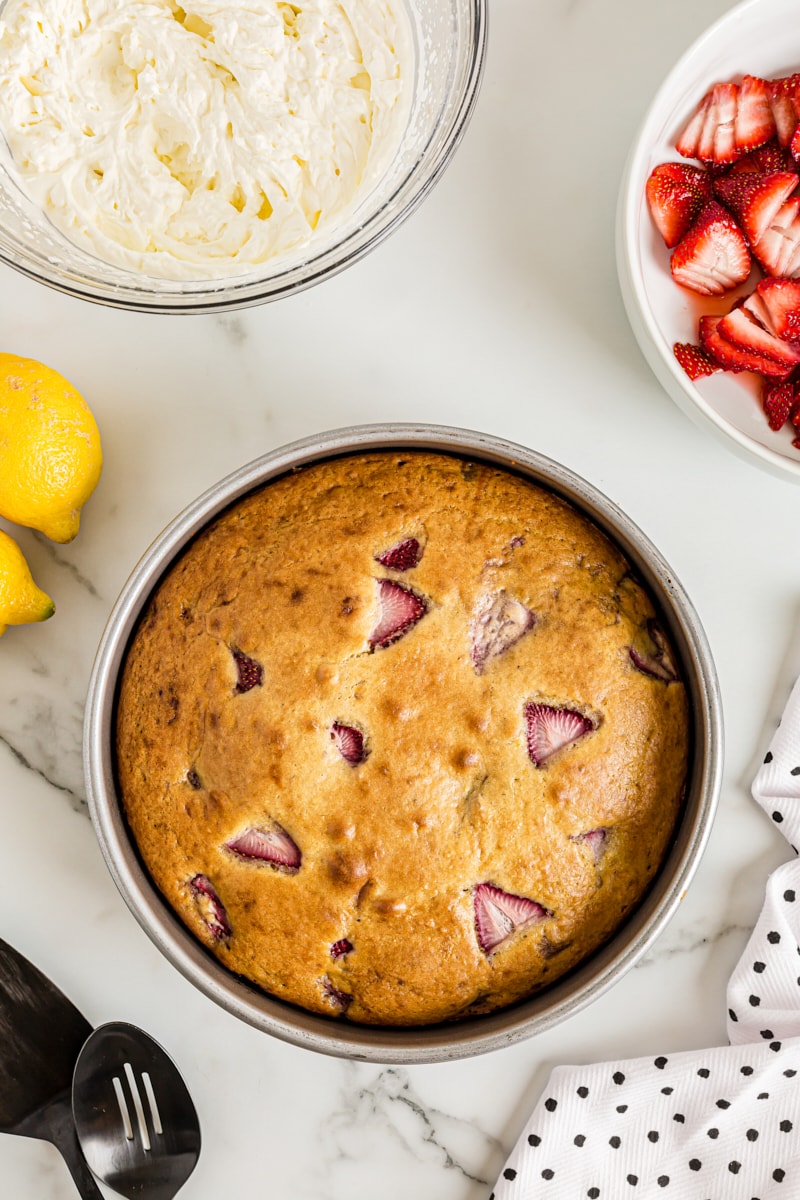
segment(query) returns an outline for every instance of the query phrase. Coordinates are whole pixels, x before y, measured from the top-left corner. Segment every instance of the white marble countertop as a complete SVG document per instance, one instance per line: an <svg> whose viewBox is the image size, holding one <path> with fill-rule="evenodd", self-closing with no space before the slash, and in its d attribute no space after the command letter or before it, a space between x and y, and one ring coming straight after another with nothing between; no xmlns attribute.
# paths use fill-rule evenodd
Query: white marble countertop
<svg viewBox="0 0 800 1200"><path fill-rule="evenodd" d="M56 599L59 611L49 624L10 630L0 648L0 932L54 979L94 1024L121 1018L146 1027L178 1060L196 1100L206 1137L199 1166L181 1195L316 1200L484 1200L552 1066L724 1043L725 984L761 904L765 876L787 855L785 843L751 801L748 786L800 663L797 486L741 461L689 422L660 389L633 341L619 297L614 264L614 207L625 154L649 100L672 63L704 27L731 6L729 0L672 0L668 6L629 0L493 0L488 68L476 115L453 165L420 211L380 249L350 271L294 299L224 317L175 318L118 313L57 295L5 269L0 274L2 348L48 361L84 391L102 429L107 466L76 542L60 548L24 531L19 537L39 581ZM116 595L139 555L173 515L207 486L261 452L324 428L387 419L425 420L486 430L531 446L584 475L628 512L662 551L687 589L706 628L719 671L727 726L726 767L718 817L696 879L679 911L644 962L588 1009L547 1034L500 1052L447 1065L385 1068L316 1056L244 1026L191 987L156 951L120 899L101 859L86 812L80 750L83 701L95 646ZM74 1188L56 1152L42 1142L0 1138L0 1193L16 1200L71 1200Z"/></svg>

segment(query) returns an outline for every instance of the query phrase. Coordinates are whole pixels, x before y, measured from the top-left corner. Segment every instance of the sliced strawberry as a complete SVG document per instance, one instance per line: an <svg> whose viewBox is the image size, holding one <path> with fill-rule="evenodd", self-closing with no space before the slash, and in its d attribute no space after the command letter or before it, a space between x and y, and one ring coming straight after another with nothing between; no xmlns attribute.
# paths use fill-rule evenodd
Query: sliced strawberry
<svg viewBox="0 0 800 1200"><path fill-rule="evenodd" d="M396 544L389 549L375 556L376 561L388 569L399 572L404 572L417 566L421 559L423 550L418 539L411 537Z"/></svg>
<svg viewBox="0 0 800 1200"><path fill-rule="evenodd" d="M232 930L226 910L215 889L206 875L199 873L190 878L188 885L192 894L197 912L212 938L216 941L226 940L231 936Z"/></svg>
<svg viewBox="0 0 800 1200"><path fill-rule="evenodd" d="M775 331L771 316L768 308L763 299L756 290L741 301L742 305L763 328L768 330L774 335Z"/></svg>
<svg viewBox="0 0 800 1200"><path fill-rule="evenodd" d="M301 866L301 852L292 838L281 826L276 824L267 828L248 828L226 844L226 848L238 857L253 861L263 862L289 873L295 873Z"/></svg>
<svg viewBox="0 0 800 1200"><path fill-rule="evenodd" d="M717 83L711 91L711 101L702 130L699 158L717 165L732 163L738 156L735 134L735 128L739 91L737 85L730 83Z"/></svg>
<svg viewBox="0 0 800 1200"><path fill-rule="evenodd" d="M234 690L238 695L244 693L263 683L263 666L237 648L230 648L233 656L237 674L237 679Z"/></svg>
<svg viewBox="0 0 800 1200"><path fill-rule="evenodd" d="M672 249L681 240L704 205L712 199L712 182L707 172L688 163L668 162L655 167L646 183L646 196L653 219L667 246Z"/></svg>
<svg viewBox="0 0 800 1200"><path fill-rule="evenodd" d="M478 603L473 616L470 629L472 646L471 653L472 661L477 674L482 674L489 662L515 645L535 624L535 614L503 589L496 593L484 596Z"/></svg>
<svg viewBox="0 0 800 1200"><path fill-rule="evenodd" d="M678 672L669 646L663 631L657 621L651 618L646 622L646 630L653 648L641 653L636 647L631 647L629 652L631 660L636 668L645 674L666 683L677 682L679 678Z"/></svg>
<svg viewBox="0 0 800 1200"><path fill-rule="evenodd" d="M595 725L592 720L576 710L556 707L535 702L530 702L524 705L524 713L528 754L535 767L542 767L558 752L572 745L595 729Z"/></svg>
<svg viewBox="0 0 800 1200"><path fill-rule="evenodd" d="M678 362L692 381L714 373L721 369L720 364L712 358L702 347L689 343L674 343L673 352Z"/></svg>
<svg viewBox="0 0 800 1200"><path fill-rule="evenodd" d="M391 580L380 579L376 581L378 593L379 610L377 623L369 637L369 645L372 650L388 647L405 635L428 611L427 601L411 589Z"/></svg>
<svg viewBox="0 0 800 1200"><path fill-rule="evenodd" d="M719 335L739 349L749 353L759 354L776 365L785 376L800 362L800 348L792 346L776 337L756 319L751 309L742 304L734 306L730 313L723 317L717 327Z"/></svg>
<svg viewBox="0 0 800 1200"><path fill-rule="evenodd" d="M610 829L603 827L599 827L574 836L570 840L576 843L587 845L591 850L595 863L598 863L602 858L607 848L610 834Z"/></svg>
<svg viewBox="0 0 800 1200"><path fill-rule="evenodd" d="M771 80L769 86L771 106L779 142L783 146L788 146L796 129L800 115L800 106L797 101L800 94L800 73L792 76Z"/></svg>
<svg viewBox="0 0 800 1200"><path fill-rule="evenodd" d="M704 295L721 294L742 282L748 277L751 265L750 253L744 236L731 215L717 201L712 201L703 208L692 226L673 252L670 262L672 275L678 283Z"/></svg>
<svg viewBox="0 0 800 1200"><path fill-rule="evenodd" d="M335 960L345 956L353 950L353 944L346 938L342 938L331 945L330 952L331 958Z"/></svg>
<svg viewBox="0 0 800 1200"><path fill-rule="evenodd" d="M787 380L775 382L764 380L762 386L762 404L768 419L769 427L774 431L779 431L790 417L794 404L794 386L791 381Z"/></svg>
<svg viewBox="0 0 800 1200"><path fill-rule="evenodd" d="M700 158L699 150L704 127L711 104L712 96L712 91L708 91L703 97L675 145L677 150L684 158Z"/></svg>
<svg viewBox="0 0 800 1200"><path fill-rule="evenodd" d="M797 186L798 176L793 172L778 172L768 175L751 172L729 173L714 181L714 191L717 197L734 216L751 245L757 243L769 228L783 204Z"/></svg>
<svg viewBox="0 0 800 1200"><path fill-rule="evenodd" d="M738 153L748 153L769 141L776 134L776 127L771 105L771 93L768 81L749 75L745 75L739 88L735 124L735 145Z"/></svg>
<svg viewBox="0 0 800 1200"><path fill-rule="evenodd" d="M775 276L793 276L800 268L800 196L794 194L785 201L760 239L753 244L753 253L767 274Z"/></svg>
<svg viewBox="0 0 800 1200"><path fill-rule="evenodd" d="M473 893L475 924L478 942L483 953L489 956L503 945L516 933L551 917L552 913L537 902L528 898L508 893L491 883L485 882L475 886Z"/></svg>
<svg viewBox="0 0 800 1200"><path fill-rule="evenodd" d="M769 277L760 281L754 294L748 300L762 305L768 316L764 323L780 338L791 343L800 343L800 281L777 277Z"/></svg>
<svg viewBox="0 0 800 1200"><path fill-rule="evenodd" d="M357 766L364 762L369 755L369 751L366 746L363 732L358 728L335 721L331 728L331 737L334 741L339 752L344 760L352 766Z"/></svg>
<svg viewBox="0 0 800 1200"><path fill-rule="evenodd" d="M739 88L734 84L717 83L704 97L676 145L676 149L683 157L696 158L702 161L719 165L733 162L738 156L735 133Z"/></svg>
<svg viewBox="0 0 800 1200"><path fill-rule="evenodd" d="M721 336L717 330L722 317L709 315L700 317L699 326L700 338L703 348L726 370L735 372L752 371L767 377L780 379L785 377L787 373L786 369L778 365L775 361L755 352L742 349Z"/></svg>

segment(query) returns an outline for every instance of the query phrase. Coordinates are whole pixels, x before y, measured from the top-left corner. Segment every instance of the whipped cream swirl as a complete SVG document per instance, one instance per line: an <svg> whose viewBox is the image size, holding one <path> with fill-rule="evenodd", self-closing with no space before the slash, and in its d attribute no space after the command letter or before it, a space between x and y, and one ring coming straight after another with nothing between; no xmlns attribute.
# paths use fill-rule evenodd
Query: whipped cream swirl
<svg viewBox="0 0 800 1200"><path fill-rule="evenodd" d="M402 0L182 0L92 0L7 0L0 22L0 126L13 160L8 167L23 189L69 239L109 263L152 275L175 279L213 278L250 271L276 256L307 244L353 207L385 169L399 145L408 115L413 68L410 29Z"/></svg>

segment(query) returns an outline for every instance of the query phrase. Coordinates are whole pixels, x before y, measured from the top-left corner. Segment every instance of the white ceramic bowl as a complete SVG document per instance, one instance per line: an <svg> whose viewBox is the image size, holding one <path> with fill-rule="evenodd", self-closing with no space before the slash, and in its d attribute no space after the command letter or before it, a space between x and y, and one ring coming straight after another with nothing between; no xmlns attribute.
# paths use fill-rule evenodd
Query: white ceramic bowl
<svg viewBox="0 0 800 1200"><path fill-rule="evenodd" d="M746 72L768 78L800 71L800 13L796 0L746 0L714 24L687 51L667 77L651 105L633 145L624 174L617 212L617 261L623 300L635 335L653 371L672 398L697 423L719 435L733 451L777 474L800 480L800 451L792 447L789 427L777 433L770 430L760 404L758 382L752 374L719 373L692 383L674 358L672 347L676 341L697 342L697 321L700 313L726 311L730 300L722 308L676 285L669 274L669 252L651 220L645 196L645 181L658 162L680 160L674 144L702 97L716 81L738 81Z"/></svg>

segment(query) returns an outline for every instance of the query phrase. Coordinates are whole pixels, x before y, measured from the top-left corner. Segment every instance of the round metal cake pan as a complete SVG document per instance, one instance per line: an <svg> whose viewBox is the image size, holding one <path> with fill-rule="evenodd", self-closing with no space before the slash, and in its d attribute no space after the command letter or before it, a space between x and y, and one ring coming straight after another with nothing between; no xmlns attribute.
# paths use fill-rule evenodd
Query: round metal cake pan
<svg viewBox="0 0 800 1200"><path fill-rule="evenodd" d="M439 425L382 424L337 429L274 450L222 480L177 516L145 553L126 583L112 611L97 652L89 686L84 729L84 757L90 813L104 857L117 886L136 919L169 961L206 995L240 1019L293 1044L327 1054L383 1063L426 1063L453 1060L503 1048L548 1029L581 1010L621 979L646 952L675 912L698 865L710 831L719 791L723 753L723 724L718 682L707 639L690 599L657 549L616 505L575 473L527 448L486 434ZM298 467L349 453L404 448L445 452L507 468L562 496L608 533L652 595L678 654L691 708L690 766L684 805L669 853L642 902L610 941L560 981L507 1009L466 1020L411 1029L366 1026L312 1014L266 994L226 970L182 925L150 880L130 836L116 788L113 736L117 682L129 639L155 586L188 542L225 508L247 493Z"/></svg>

